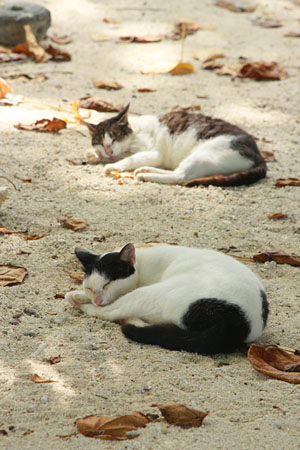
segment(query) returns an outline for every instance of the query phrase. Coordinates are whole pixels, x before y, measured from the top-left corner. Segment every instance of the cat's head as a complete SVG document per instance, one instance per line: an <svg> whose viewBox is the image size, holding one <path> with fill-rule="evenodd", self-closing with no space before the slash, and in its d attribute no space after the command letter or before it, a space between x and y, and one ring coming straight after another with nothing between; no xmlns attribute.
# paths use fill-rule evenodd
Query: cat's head
<svg viewBox="0 0 300 450"><path fill-rule="evenodd" d="M90 132L92 140L92 145L100 158L104 162L118 160L123 154L128 152L132 135L132 130L128 122L128 114L129 104L124 108L115 116L105 120L96 125L87 122L83 122L88 128Z"/></svg>
<svg viewBox="0 0 300 450"><path fill-rule="evenodd" d="M113 252L100 255L95 254L83 248L75 247L75 254L84 267L85 275L83 282L83 287L86 295L96 306L103 306L111 303L129 290L128 288L132 281L131 276L135 271L134 265L136 261L135 256L135 249L133 245L129 243L119 252Z"/></svg>

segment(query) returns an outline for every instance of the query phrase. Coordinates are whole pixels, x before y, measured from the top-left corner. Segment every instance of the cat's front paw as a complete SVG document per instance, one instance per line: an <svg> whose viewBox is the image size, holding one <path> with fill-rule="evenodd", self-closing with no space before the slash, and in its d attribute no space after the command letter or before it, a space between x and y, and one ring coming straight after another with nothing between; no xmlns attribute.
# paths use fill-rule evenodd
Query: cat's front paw
<svg viewBox="0 0 300 450"><path fill-rule="evenodd" d="M85 156L86 159L88 163L92 164L96 164L100 162L101 161L99 156L98 155L95 151L94 149L90 149L86 151Z"/></svg>
<svg viewBox="0 0 300 450"><path fill-rule="evenodd" d="M79 309L80 307L80 305L90 303L90 301L85 295L82 291L70 291L65 295L65 299L69 302L72 307Z"/></svg>
<svg viewBox="0 0 300 450"><path fill-rule="evenodd" d="M108 164L106 165L105 166L104 171L105 175L110 175L113 171L120 172L122 171L121 167L120 167L116 164Z"/></svg>

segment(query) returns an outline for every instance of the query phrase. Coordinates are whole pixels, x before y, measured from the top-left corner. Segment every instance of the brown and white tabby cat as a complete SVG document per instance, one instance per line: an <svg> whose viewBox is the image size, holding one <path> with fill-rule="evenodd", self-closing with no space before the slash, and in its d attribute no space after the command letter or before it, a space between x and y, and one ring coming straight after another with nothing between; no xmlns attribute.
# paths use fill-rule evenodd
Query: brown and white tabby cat
<svg viewBox="0 0 300 450"><path fill-rule="evenodd" d="M134 175L137 180L168 184L176 184L188 186L199 185L235 186L251 184L266 176L267 168L253 137L237 126L220 119L216 119L199 113L194 113L181 110L174 110L162 116L146 115L131 118L129 123L127 115L129 104L114 117L103 121L96 125L85 122L91 132L93 149L87 152L86 156L89 163L110 163L105 165L105 173L109 174L113 171L121 172L135 170Z"/></svg>

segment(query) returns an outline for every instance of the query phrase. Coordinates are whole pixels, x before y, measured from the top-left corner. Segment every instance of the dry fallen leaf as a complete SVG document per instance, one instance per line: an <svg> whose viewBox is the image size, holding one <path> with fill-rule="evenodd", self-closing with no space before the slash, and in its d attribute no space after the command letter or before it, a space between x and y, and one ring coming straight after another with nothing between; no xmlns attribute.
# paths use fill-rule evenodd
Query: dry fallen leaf
<svg viewBox="0 0 300 450"><path fill-rule="evenodd" d="M204 412L190 408L184 405L178 404L159 404L157 405L151 405L154 407L158 407L165 419L169 424L173 424L185 428L196 427L200 427L204 419L209 413L210 411Z"/></svg>
<svg viewBox="0 0 300 450"><path fill-rule="evenodd" d="M15 128L22 130L31 131L48 132L57 133L62 129L66 128L66 122L60 119L54 117L52 120L48 119L42 119L37 121L33 124L22 124L14 125Z"/></svg>
<svg viewBox="0 0 300 450"><path fill-rule="evenodd" d="M78 231L80 231L86 228L87 226L87 224L85 220L77 219L70 217L69 218L60 220L60 223L67 228L77 232Z"/></svg>
<svg viewBox="0 0 300 450"><path fill-rule="evenodd" d="M27 24L28 25L24 25L25 37L25 43L19 44L15 46L12 50L13 52L18 53L23 53L27 55L32 56L35 60L36 63L46 62L48 61L48 57L47 57L44 49L39 45L33 32L32 31L31 26Z"/></svg>
<svg viewBox="0 0 300 450"><path fill-rule="evenodd" d="M220 75L230 75L234 77L244 78L248 78L253 79L257 81L266 80L280 80L284 79L288 77L288 75L284 68L275 62L266 62L260 61L258 62L241 62L233 64L225 64L220 66L220 64L211 62L205 63L201 66L205 69L215 70L216 73Z"/></svg>
<svg viewBox="0 0 300 450"><path fill-rule="evenodd" d="M46 49L45 51L49 54L51 55L51 60L58 62L64 62L69 61L71 60L71 56L68 52L60 50L61 49L49 45Z"/></svg>
<svg viewBox="0 0 300 450"><path fill-rule="evenodd" d="M256 262L261 262L274 261L278 264L288 264L294 266L300 266L300 256L290 255L280 250L275 250L273 251L265 251L259 254L253 256L253 260Z"/></svg>
<svg viewBox="0 0 300 450"><path fill-rule="evenodd" d="M145 427L151 421L144 415L138 412L132 412L134 413L122 416L111 417L101 416L88 416L84 418L77 419L76 422L77 430L82 434L87 437L105 440L124 440L139 436L137 434L131 433L141 427Z"/></svg>
<svg viewBox="0 0 300 450"><path fill-rule="evenodd" d="M283 213L276 213L271 215L270 216L269 214L268 219L272 220L283 219L288 218L288 215Z"/></svg>
<svg viewBox="0 0 300 450"><path fill-rule="evenodd" d="M70 36L66 35L58 35L55 33L53 33L53 35L48 36L51 41L55 43L60 45L64 45L68 44L72 42L72 38Z"/></svg>
<svg viewBox="0 0 300 450"><path fill-rule="evenodd" d="M266 162L272 162L276 161L276 158L274 153L270 151L266 151L260 150L261 155L265 161Z"/></svg>
<svg viewBox="0 0 300 450"><path fill-rule="evenodd" d="M18 266L14 266L7 264L9 265L0 265L0 286L10 286L18 284L21 284L28 273L26 269L23 267Z"/></svg>
<svg viewBox="0 0 300 450"><path fill-rule="evenodd" d="M251 364L258 372L271 377L294 384L300 384L300 355L297 355L286 352L273 345L261 346L263 345L252 344L248 351L248 358Z"/></svg>
<svg viewBox="0 0 300 450"><path fill-rule="evenodd" d="M93 96L95 97L84 97L80 99L80 105L79 103L80 108L91 109L95 110L99 112L120 112L123 107L124 106L111 102L107 101L99 97Z"/></svg>
<svg viewBox="0 0 300 450"><path fill-rule="evenodd" d="M78 282L78 283L82 283L83 279L84 279L85 273L83 272L73 272L69 275L72 280Z"/></svg>
<svg viewBox="0 0 300 450"><path fill-rule="evenodd" d="M17 74L12 74L7 77L7 79L11 79L14 80L15 83L25 83L31 81L38 82L42 82L48 80L48 78L45 74L41 73L38 73L30 75L25 73L15 73Z"/></svg>
<svg viewBox="0 0 300 450"><path fill-rule="evenodd" d="M169 73L173 75L185 75L194 72L194 67L193 65L189 63L180 62L167 73Z"/></svg>
<svg viewBox="0 0 300 450"><path fill-rule="evenodd" d="M139 88L138 87L137 92L144 93L151 92L155 92L158 90L154 89L145 87L143 88Z"/></svg>
<svg viewBox="0 0 300 450"><path fill-rule="evenodd" d="M277 187L295 186L300 186L300 180L295 178L290 178L286 179L278 179L275 185Z"/></svg>
<svg viewBox="0 0 300 450"><path fill-rule="evenodd" d="M26 235L25 234L24 239L30 241L34 240L38 240L43 238L47 235Z"/></svg>
<svg viewBox="0 0 300 450"><path fill-rule="evenodd" d="M191 57L197 60L199 60L203 62L211 61L216 59L225 57L225 55L222 50L214 48L204 48L194 52L191 56Z"/></svg>
<svg viewBox="0 0 300 450"><path fill-rule="evenodd" d="M35 382L35 383L40 384L53 383L58 381L52 380L48 380L42 377L37 374L33 374L31 377L31 381Z"/></svg>
<svg viewBox="0 0 300 450"><path fill-rule="evenodd" d="M123 23L120 20L108 18L103 18L103 22L111 24L118 24Z"/></svg>
<svg viewBox="0 0 300 450"><path fill-rule="evenodd" d="M185 35L190 35L195 33L199 30L214 30L215 28L214 26L208 23L200 23L193 20L187 19L180 19L175 21L175 24L174 29L171 33L164 36L166 39L179 40L181 39L182 35L182 31L183 25L185 28Z"/></svg>
<svg viewBox="0 0 300 450"><path fill-rule="evenodd" d="M15 230L11 230L5 227L0 227L0 234L23 234L27 232L22 230L21 231Z"/></svg>
<svg viewBox="0 0 300 450"><path fill-rule="evenodd" d="M52 365L56 364L60 362L61 362L61 355L57 355L57 356L50 357L45 360L50 363Z"/></svg>
<svg viewBox="0 0 300 450"><path fill-rule="evenodd" d="M221 0L216 2L216 5L223 8L233 12L251 12L255 11L255 7L246 7L238 6L230 2Z"/></svg>
<svg viewBox="0 0 300 450"><path fill-rule="evenodd" d="M286 37L292 37L299 38L300 36L300 32L288 32L283 35Z"/></svg>
<svg viewBox="0 0 300 450"><path fill-rule="evenodd" d="M276 21L267 20L263 20L255 19L257 20L253 20L252 23L253 24L257 26L259 26L263 28L277 28L282 27L282 24L280 22Z"/></svg>
<svg viewBox="0 0 300 450"><path fill-rule="evenodd" d="M161 36L146 36L148 35L142 36L131 35L127 36L120 36L117 42L123 43L154 43L159 42L163 39L162 38Z"/></svg>
<svg viewBox="0 0 300 450"><path fill-rule="evenodd" d="M93 79L93 83L96 88L102 89L113 90L118 90L123 88L124 86L117 82L111 81L107 81Z"/></svg>
<svg viewBox="0 0 300 450"><path fill-rule="evenodd" d="M0 78L0 99L4 98L5 97L7 93L11 91L11 89L4 79L2 78Z"/></svg>

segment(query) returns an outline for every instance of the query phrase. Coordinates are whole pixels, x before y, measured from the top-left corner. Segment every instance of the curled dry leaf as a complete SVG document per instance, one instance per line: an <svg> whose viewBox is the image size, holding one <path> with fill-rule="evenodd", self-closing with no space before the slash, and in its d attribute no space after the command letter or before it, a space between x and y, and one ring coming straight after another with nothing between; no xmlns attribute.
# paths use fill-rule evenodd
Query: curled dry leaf
<svg viewBox="0 0 300 450"><path fill-rule="evenodd" d="M294 266L300 266L300 256L290 255L280 250L274 251L265 251L259 254L253 256L253 260L256 262L262 262L262 263L270 261L274 261L278 264L288 264Z"/></svg>
<svg viewBox="0 0 300 450"><path fill-rule="evenodd" d="M32 75L24 73L15 73L17 74L12 74L7 77L7 79L9 79L13 80L18 83L25 83L31 81L38 82L42 82L48 80L48 78L45 74L41 73L33 74Z"/></svg>
<svg viewBox="0 0 300 450"><path fill-rule="evenodd" d="M51 55L51 60L58 62L64 62L69 61L71 60L71 56L68 52L64 51L61 50L50 45L44 50L49 54Z"/></svg>
<svg viewBox="0 0 300 450"><path fill-rule="evenodd" d="M173 75L185 75L194 72L194 67L193 65L189 63L180 62L167 73L169 73Z"/></svg>
<svg viewBox="0 0 300 450"><path fill-rule="evenodd" d="M77 430L85 436L105 440L124 440L138 436L129 432L136 431L139 427L144 427L151 421L144 415L138 412L132 412L134 413L122 416L111 417L103 416L88 416L84 418L76 420Z"/></svg>
<svg viewBox="0 0 300 450"><path fill-rule="evenodd" d="M40 384L53 383L58 381L52 380L48 380L42 377L37 374L33 374L31 377L31 381L35 382L34 383Z"/></svg>
<svg viewBox="0 0 300 450"><path fill-rule="evenodd" d="M29 236L25 235L24 238L26 240L32 241L33 240L38 240L43 238L47 235L31 235Z"/></svg>
<svg viewBox="0 0 300 450"><path fill-rule="evenodd" d="M262 20L256 19L258 20L253 20L252 23L257 26L259 26L263 28L277 28L282 27L282 24L279 22L278 21Z"/></svg>
<svg viewBox="0 0 300 450"><path fill-rule="evenodd" d="M300 186L300 180L295 178L290 178L286 179L278 179L275 185L277 187L295 186Z"/></svg>
<svg viewBox="0 0 300 450"><path fill-rule="evenodd" d="M61 362L61 355L57 355L57 356L50 357L45 360L50 363L52 365L56 364L60 362Z"/></svg>
<svg viewBox="0 0 300 450"><path fill-rule="evenodd" d="M199 30L215 30L214 26L208 23L200 23L193 20L187 19L180 19L175 21L175 24L174 29L171 33L164 36L166 39L179 40L182 38L182 31L183 25L185 28L185 36L190 35L195 33Z"/></svg>
<svg viewBox="0 0 300 450"><path fill-rule="evenodd" d="M204 412L190 408L184 405L178 404L160 404L156 405L151 405L159 408L166 421L170 424L173 424L184 428L195 427L200 427L204 419L209 413L210 411Z"/></svg>
<svg viewBox="0 0 300 450"><path fill-rule="evenodd" d="M143 88L139 88L138 87L137 92L144 93L152 92L156 92L156 89L154 89L145 87Z"/></svg>
<svg viewBox="0 0 300 450"><path fill-rule="evenodd" d="M16 53L23 53L33 57L36 63L47 62L48 58L46 54L44 49L39 45L33 32L32 31L31 26L28 24L24 25L25 37L25 43L19 44L14 47L12 51Z"/></svg>
<svg viewBox="0 0 300 450"><path fill-rule="evenodd" d="M103 18L103 22L111 24L118 24L123 23L119 20L110 18Z"/></svg>
<svg viewBox="0 0 300 450"><path fill-rule="evenodd" d="M222 50L214 48L204 48L195 52L191 55L193 59L199 60L204 62L211 61L216 59L225 57L225 55Z"/></svg>
<svg viewBox="0 0 300 450"><path fill-rule="evenodd" d="M84 278L85 273L83 272L73 272L69 275L72 280L78 282L78 283L82 283L82 282Z"/></svg>
<svg viewBox="0 0 300 450"><path fill-rule="evenodd" d="M226 1L221 0L216 2L216 5L223 8L233 12L250 12L250 13L255 11L255 7L246 7L238 6L233 3Z"/></svg>
<svg viewBox="0 0 300 450"><path fill-rule="evenodd" d="M276 161L276 158L274 153L270 151L266 151L260 150L261 155L265 161L266 162L272 162Z"/></svg>
<svg viewBox="0 0 300 450"><path fill-rule="evenodd" d="M94 78L93 83L96 88L102 89L113 90L118 90L123 88L124 86L117 82L111 81L95 80Z"/></svg>
<svg viewBox="0 0 300 450"><path fill-rule="evenodd" d="M119 38L117 42L123 43L121 42L128 43L154 43L159 42L163 39L162 38L161 36L139 36L134 35L130 36L122 36Z"/></svg>
<svg viewBox="0 0 300 450"><path fill-rule="evenodd" d="M85 220L72 218L73 217L68 217L70 218L60 220L60 223L67 228L77 232L78 231L80 231L86 228L87 226L87 224Z"/></svg>
<svg viewBox="0 0 300 450"><path fill-rule="evenodd" d="M99 97L93 96L95 97L84 97L80 99L80 104L78 105L82 108L95 110L99 112L120 112L123 107L124 106L111 102L107 101Z"/></svg>
<svg viewBox="0 0 300 450"><path fill-rule="evenodd" d="M300 36L300 32L288 32L283 35L286 37L292 37L299 38Z"/></svg>
<svg viewBox="0 0 300 450"><path fill-rule="evenodd" d="M271 215L270 216L269 214L268 219L272 220L283 219L288 218L288 215L283 213L276 213Z"/></svg>
<svg viewBox="0 0 300 450"><path fill-rule="evenodd" d="M7 93L11 91L11 89L4 79L2 78L0 78L0 99L4 98L5 97Z"/></svg>
<svg viewBox="0 0 300 450"><path fill-rule="evenodd" d="M300 384L300 355L297 355L286 352L273 345L261 346L263 345L252 344L248 351L248 358L252 366L259 372L267 376L281 380L293 384Z"/></svg>
<svg viewBox="0 0 300 450"><path fill-rule="evenodd" d="M52 120L48 119L42 119L37 121L33 124L22 124L14 125L15 128L22 130L31 131L48 132L57 133L61 130L65 128L66 128L67 125L65 121L54 117Z"/></svg>
<svg viewBox="0 0 300 450"><path fill-rule="evenodd" d="M68 44L72 42L72 38L70 36L66 35L58 35L55 33L52 34L54 35L48 36L51 41L55 43L60 45L64 45Z"/></svg>
<svg viewBox="0 0 300 450"><path fill-rule="evenodd" d="M23 267L8 265L0 265L0 286L10 286L18 284L21 284L28 273L26 269Z"/></svg>
<svg viewBox="0 0 300 450"><path fill-rule="evenodd" d="M19 231L17 230L12 230L8 229L5 227L0 227L0 234L23 234L27 232L24 230Z"/></svg>
<svg viewBox="0 0 300 450"><path fill-rule="evenodd" d="M251 62L231 64L225 64L218 68L218 64L214 66L205 64L203 68L207 69L211 69L215 70L217 74L222 75L230 75L234 77L244 78L248 78L253 79L257 81L266 80L280 80L284 79L288 77L288 75L284 68L275 62L266 62L261 61L257 62Z"/></svg>

